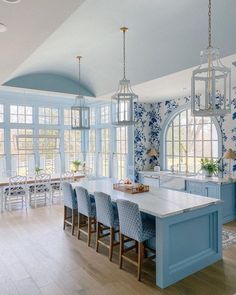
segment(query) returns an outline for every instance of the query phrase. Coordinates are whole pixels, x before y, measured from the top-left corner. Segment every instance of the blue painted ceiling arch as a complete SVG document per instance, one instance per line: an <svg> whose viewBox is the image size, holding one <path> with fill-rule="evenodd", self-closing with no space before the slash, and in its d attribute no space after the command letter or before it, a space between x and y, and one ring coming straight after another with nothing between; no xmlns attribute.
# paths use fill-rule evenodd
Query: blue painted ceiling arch
<svg viewBox="0 0 236 295"><path fill-rule="evenodd" d="M94 93L82 85L79 86L77 81L68 78L60 75L47 73L33 73L14 78L6 82L4 86L16 87L19 88L34 89L44 91L64 93L73 94L78 94L78 90L80 86L80 94L91 97L95 97Z"/></svg>

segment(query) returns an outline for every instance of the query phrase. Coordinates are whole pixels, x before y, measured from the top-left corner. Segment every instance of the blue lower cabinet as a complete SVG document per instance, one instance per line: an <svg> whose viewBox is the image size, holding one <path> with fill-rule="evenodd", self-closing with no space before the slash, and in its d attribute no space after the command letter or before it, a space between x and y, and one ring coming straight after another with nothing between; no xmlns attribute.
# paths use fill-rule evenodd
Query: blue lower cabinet
<svg viewBox="0 0 236 295"><path fill-rule="evenodd" d="M235 183L203 183L191 181L186 181L186 191L189 193L203 196L215 198L220 199L224 202L223 205L223 213L222 211L223 219L223 223L226 223L232 221L236 219L236 187Z"/></svg>

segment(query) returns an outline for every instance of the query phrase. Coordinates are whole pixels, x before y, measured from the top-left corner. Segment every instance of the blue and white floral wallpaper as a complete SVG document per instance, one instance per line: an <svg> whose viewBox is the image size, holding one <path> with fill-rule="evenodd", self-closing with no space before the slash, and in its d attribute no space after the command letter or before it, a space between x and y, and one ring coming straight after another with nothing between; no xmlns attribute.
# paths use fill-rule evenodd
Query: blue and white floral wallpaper
<svg viewBox="0 0 236 295"><path fill-rule="evenodd" d="M147 155L147 151L152 147L159 151L161 140L160 135L163 124L168 116L175 110L181 106L189 102L190 98L188 96L176 99L171 99L155 103L135 103L135 115L134 138L134 158L135 176L135 180L138 180L138 172L144 170L149 170L153 166L160 164L160 157L151 158ZM227 149L231 148L236 152L236 98L232 100L232 113L223 117L218 118L218 120L221 130L223 146L222 149L224 154ZM223 172L227 173L228 164L226 160L223 163ZM235 161L232 167L233 171L236 171L236 163Z"/></svg>

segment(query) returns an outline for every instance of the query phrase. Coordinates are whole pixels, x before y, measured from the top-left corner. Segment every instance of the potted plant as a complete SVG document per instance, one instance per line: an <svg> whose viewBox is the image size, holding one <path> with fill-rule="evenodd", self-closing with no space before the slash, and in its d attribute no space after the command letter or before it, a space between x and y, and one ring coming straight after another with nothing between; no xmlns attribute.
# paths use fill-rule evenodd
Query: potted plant
<svg viewBox="0 0 236 295"><path fill-rule="evenodd" d="M39 167L35 167L35 171L36 175L40 175L38 174L44 169L42 169Z"/></svg>
<svg viewBox="0 0 236 295"><path fill-rule="evenodd" d="M74 172L78 172L79 168L80 164L81 166L81 161L77 160L76 160L72 162L74 168Z"/></svg>
<svg viewBox="0 0 236 295"><path fill-rule="evenodd" d="M217 175L220 170L219 165L220 160L216 160L205 158L203 159L202 157L201 162L201 169L203 173L206 177L212 177L213 175Z"/></svg>

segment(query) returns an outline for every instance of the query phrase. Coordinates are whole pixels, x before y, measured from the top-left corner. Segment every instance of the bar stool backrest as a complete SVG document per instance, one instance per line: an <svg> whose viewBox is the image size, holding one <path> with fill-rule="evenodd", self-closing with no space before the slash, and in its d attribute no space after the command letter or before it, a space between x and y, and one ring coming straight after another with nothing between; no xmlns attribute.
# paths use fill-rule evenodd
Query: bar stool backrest
<svg viewBox="0 0 236 295"><path fill-rule="evenodd" d="M87 190L85 188L81 187L77 187L75 188L77 199L78 212L88 217L91 217L92 215L92 209L90 197Z"/></svg>
<svg viewBox="0 0 236 295"><path fill-rule="evenodd" d="M142 238L142 231L143 233L141 214L139 210L139 206L135 203L128 201L129 200L118 199L117 202L119 219L120 227L120 232L124 235L135 240L140 241Z"/></svg>
<svg viewBox="0 0 236 295"><path fill-rule="evenodd" d="M114 212L112 204L110 195L100 192L95 192L94 194L96 206L96 220L106 226L110 227L114 227Z"/></svg>
<svg viewBox="0 0 236 295"><path fill-rule="evenodd" d="M72 183L67 182L63 182L62 187L63 194L64 200L64 206L65 206L72 209L77 209L77 204L76 195L74 190L71 184Z"/></svg>

